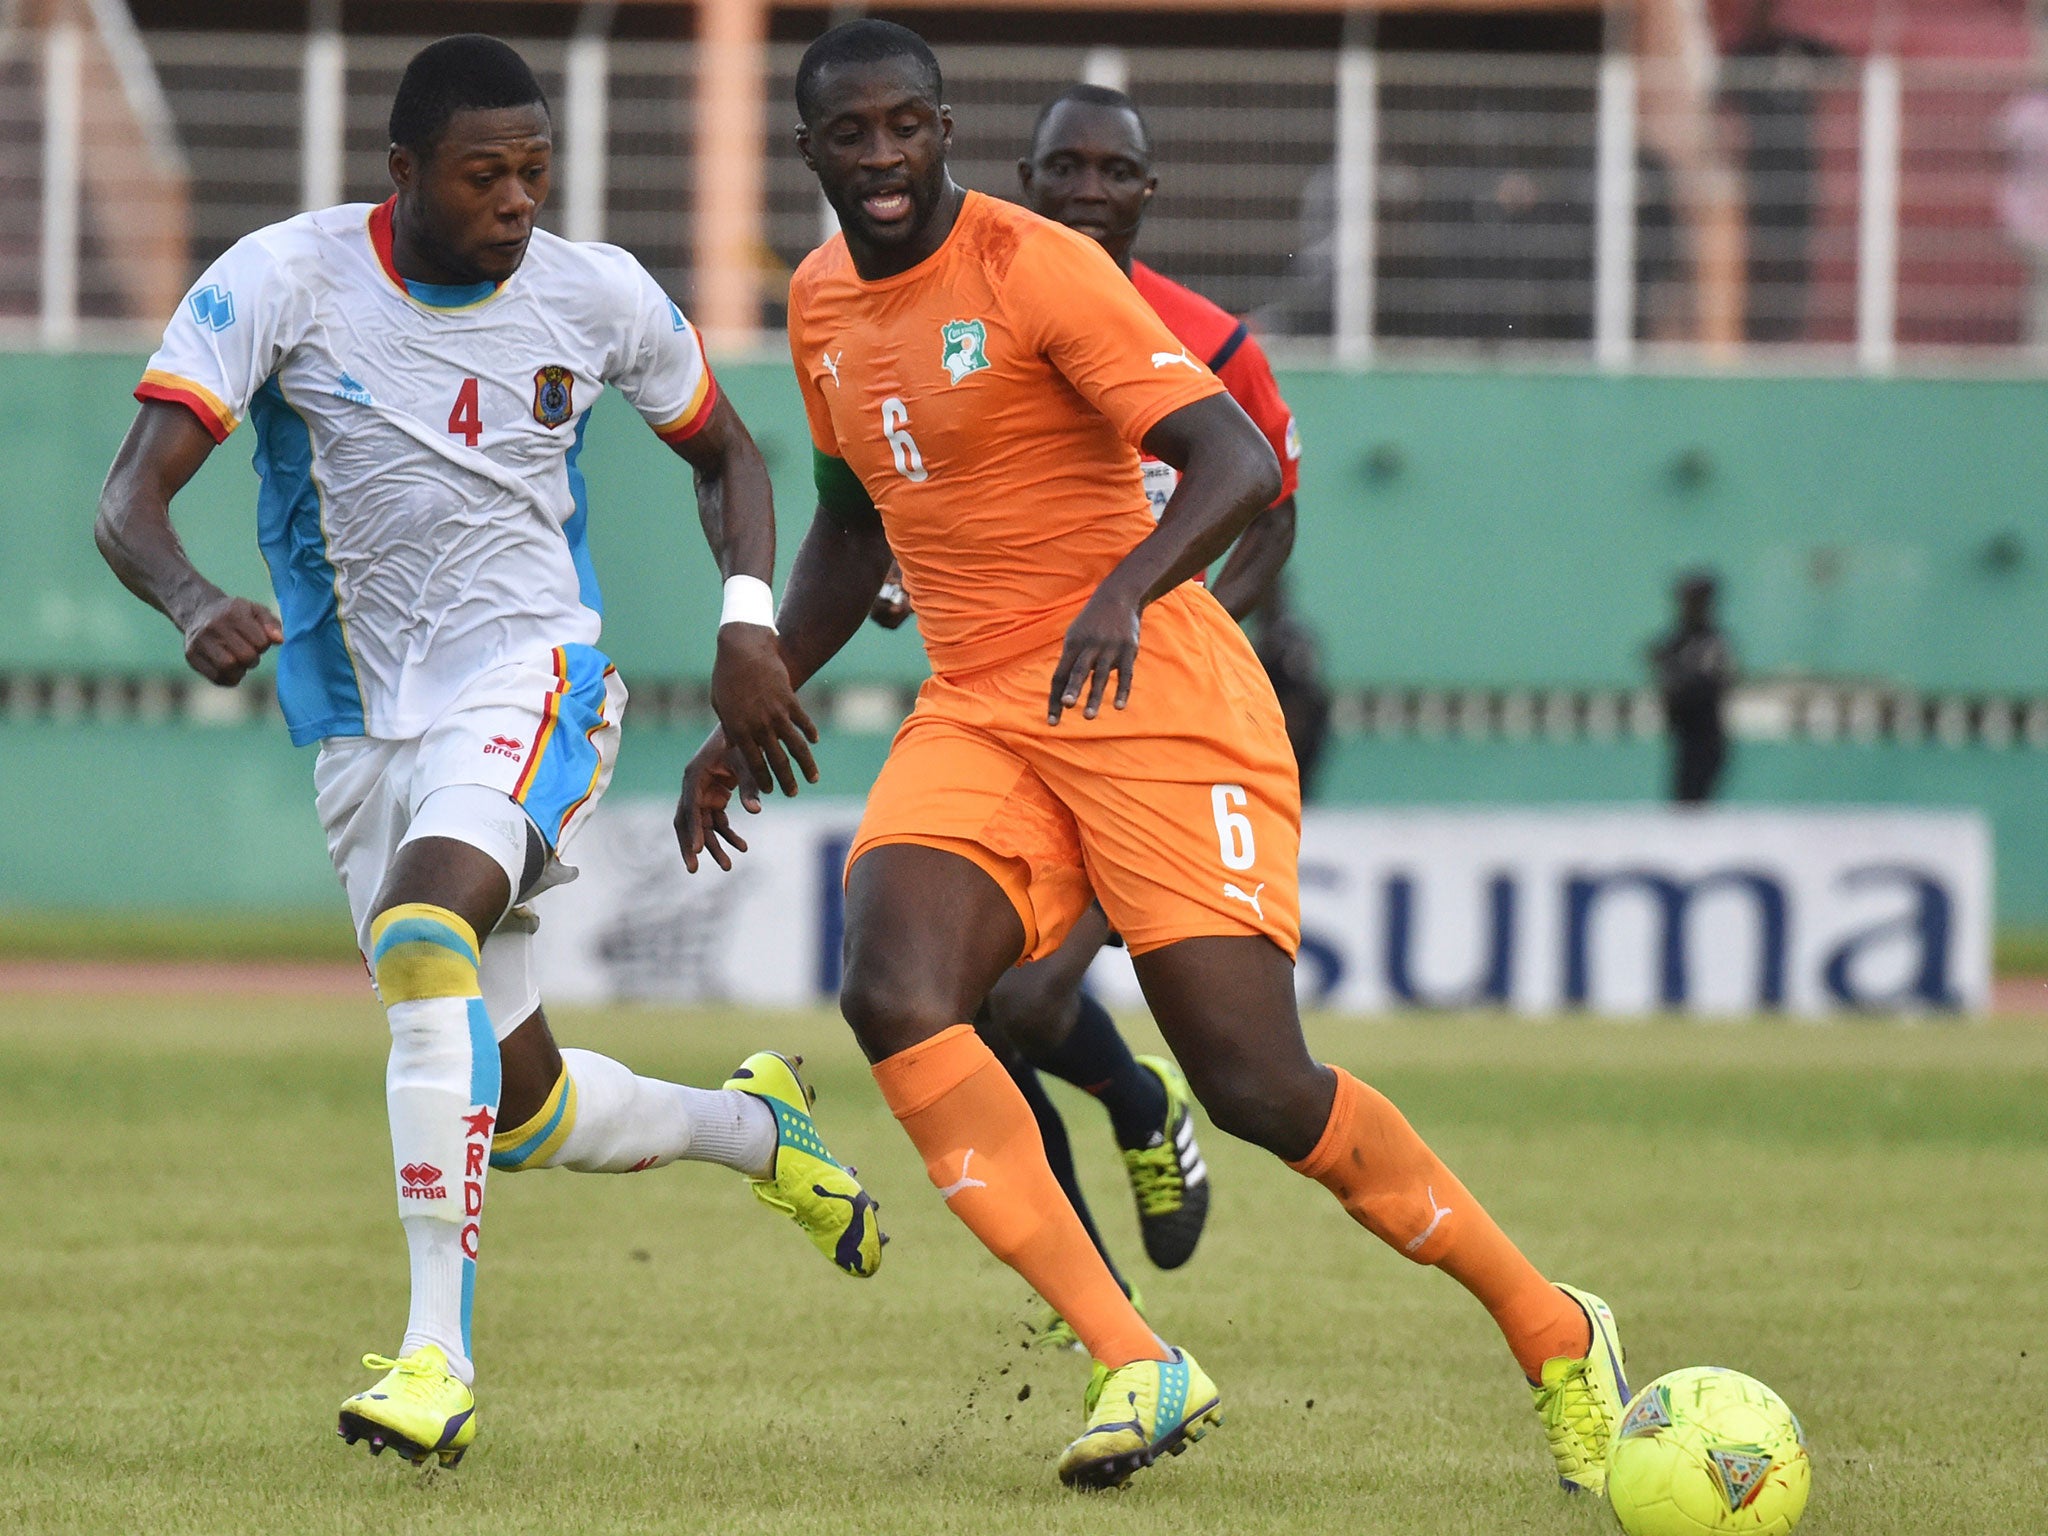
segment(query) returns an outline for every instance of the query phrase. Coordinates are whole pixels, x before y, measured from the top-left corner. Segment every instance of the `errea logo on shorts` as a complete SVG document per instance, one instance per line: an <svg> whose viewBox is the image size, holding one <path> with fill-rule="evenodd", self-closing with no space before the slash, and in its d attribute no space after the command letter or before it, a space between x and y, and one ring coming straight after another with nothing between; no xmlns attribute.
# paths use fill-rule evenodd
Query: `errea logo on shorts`
<svg viewBox="0 0 2048 1536"><path fill-rule="evenodd" d="M484 755L499 755L516 760L524 750L522 742L517 739L502 735L492 737L482 748Z"/></svg>

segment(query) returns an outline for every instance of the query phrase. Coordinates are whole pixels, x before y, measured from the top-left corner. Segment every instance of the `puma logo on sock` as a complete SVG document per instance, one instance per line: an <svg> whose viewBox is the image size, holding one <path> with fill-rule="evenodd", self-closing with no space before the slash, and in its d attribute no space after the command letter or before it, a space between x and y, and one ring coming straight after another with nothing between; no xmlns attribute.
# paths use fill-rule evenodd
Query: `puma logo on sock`
<svg viewBox="0 0 2048 1536"><path fill-rule="evenodd" d="M953 1183L940 1188L941 1198L949 1201L957 1194L969 1188L984 1188L988 1187L984 1181L968 1177L968 1167L975 1150L970 1148L964 1153L961 1171L961 1177Z"/></svg>
<svg viewBox="0 0 2048 1536"><path fill-rule="evenodd" d="M1433 1210L1433 1218L1427 1227L1417 1236L1405 1245L1404 1251L1411 1255L1417 1252L1435 1232L1443 1220L1453 1214L1451 1207L1437 1206L1432 1185L1427 1190L1428 1198Z"/></svg>

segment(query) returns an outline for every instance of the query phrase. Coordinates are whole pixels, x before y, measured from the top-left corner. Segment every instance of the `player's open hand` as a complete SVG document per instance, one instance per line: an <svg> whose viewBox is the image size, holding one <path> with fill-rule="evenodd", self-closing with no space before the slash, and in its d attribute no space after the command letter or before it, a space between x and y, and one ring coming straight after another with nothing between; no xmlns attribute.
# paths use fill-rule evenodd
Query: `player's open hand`
<svg viewBox="0 0 2048 1536"><path fill-rule="evenodd" d="M698 873L700 859L706 852L722 870L732 869L730 852L745 853L748 843L731 827L728 808L736 795L746 812L757 815L761 809L760 788L743 757L731 747L722 728L714 730L686 767L673 826L687 871Z"/></svg>
<svg viewBox="0 0 2048 1536"><path fill-rule="evenodd" d="M1085 718L1096 718L1113 672L1118 680L1112 702L1121 711L1129 699L1140 637L1140 603L1122 595L1106 582L1093 596L1067 630L1061 655L1052 679L1048 708L1048 724L1058 725L1064 709L1081 705Z"/></svg>
<svg viewBox="0 0 2048 1536"><path fill-rule="evenodd" d="M755 624L731 623L720 626L712 683L712 703L726 740L741 756L757 784L779 786L784 796L798 793L797 769L809 783L818 782L819 774L809 746L818 740L818 732L797 698L773 630Z"/></svg>
<svg viewBox="0 0 2048 1536"><path fill-rule="evenodd" d="M224 687L234 686L256 666L263 652L283 642L284 634L278 618L266 608L246 599L224 594L198 611L184 629L184 655L189 666L209 682Z"/></svg>

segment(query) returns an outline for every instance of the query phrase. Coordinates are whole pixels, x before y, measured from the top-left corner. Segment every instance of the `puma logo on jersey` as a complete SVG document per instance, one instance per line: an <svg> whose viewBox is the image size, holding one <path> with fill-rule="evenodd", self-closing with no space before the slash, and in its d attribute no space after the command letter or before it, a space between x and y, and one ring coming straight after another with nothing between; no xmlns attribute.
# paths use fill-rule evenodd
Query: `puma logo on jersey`
<svg viewBox="0 0 2048 1536"><path fill-rule="evenodd" d="M1180 352L1155 352L1151 354L1152 365L1156 370L1175 364L1183 365L1192 371L1200 371L1199 367L1183 348Z"/></svg>
<svg viewBox="0 0 2048 1536"><path fill-rule="evenodd" d="M828 352L821 352L820 363L830 376L835 385L840 385L839 364L844 355L843 350L836 356Z"/></svg>
<svg viewBox="0 0 2048 1536"><path fill-rule="evenodd" d="M949 1201L956 1195L969 1188L984 1188L988 1187L984 1181L968 1177L968 1167L974 1154L974 1149L969 1148L963 1156L960 1178L954 1182L940 1188L942 1199Z"/></svg>
<svg viewBox="0 0 2048 1536"><path fill-rule="evenodd" d="M1427 1191L1428 1200L1433 1210L1433 1218L1427 1227L1417 1236L1404 1245L1404 1251L1411 1255L1417 1253L1447 1217L1453 1214L1452 1208L1439 1206L1435 1199L1433 1186L1428 1186Z"/></svg>
<svg viewBox="0 0 2048 1536"><path fill-rule="evenodd" d="M1222 894L1227 898L1250 905L1263 922L1263 912L1259 896L1263 891L1266 882L1261 882L1251 893L1247 893L1234 883L1225 882L1222 887Z"/></svg>

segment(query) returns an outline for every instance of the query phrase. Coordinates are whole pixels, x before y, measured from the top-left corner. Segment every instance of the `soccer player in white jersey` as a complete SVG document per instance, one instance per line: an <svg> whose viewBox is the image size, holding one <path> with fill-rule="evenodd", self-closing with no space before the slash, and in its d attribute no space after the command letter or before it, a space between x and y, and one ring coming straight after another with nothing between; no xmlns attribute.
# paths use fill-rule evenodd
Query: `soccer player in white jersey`
<svg viewBox="0 0 2048 1536"><path fill-rule="evenodd" d="M633 1172L686 1157L736 1168L844 1271L872 1275L882 1244L871 1199L819 1139L795 1064L768 1051L751 1056L719 1091L653 1081L593 1052L557 1049L539 1003L526 898L573 875L564 847L610 778L627 691L603 653L578 451L591 406L614 386L694 470L702 525L728 582L711 693L717 715L765 783L817 777L807 743L816 740L776 648L769 598L775 544L769 481L758 449L710 374L695 330L633 258L613 246L569 243L533 226L550 173L550 113L531 71L505 43L466 35L429 45L408 66L391 112L391 201L309 213L248 235L206 270L174 317L136 392L142 404L103 491L96 538L120 578L181 628L188 663L212 683L233 686L275 645L278 695L295 744L318 744L316 806L392 1031L387 1090L398 1209L411 1255L411 1314L396 1356L364 1358L382 1379L343 1403L338 1432L421 1463L455 1463L476 1435L470 1321L487 1168ZM186 558L169 521L169 501L246 414L255 426L259 538L273 577L280 616L210 584Z"/></svg>

